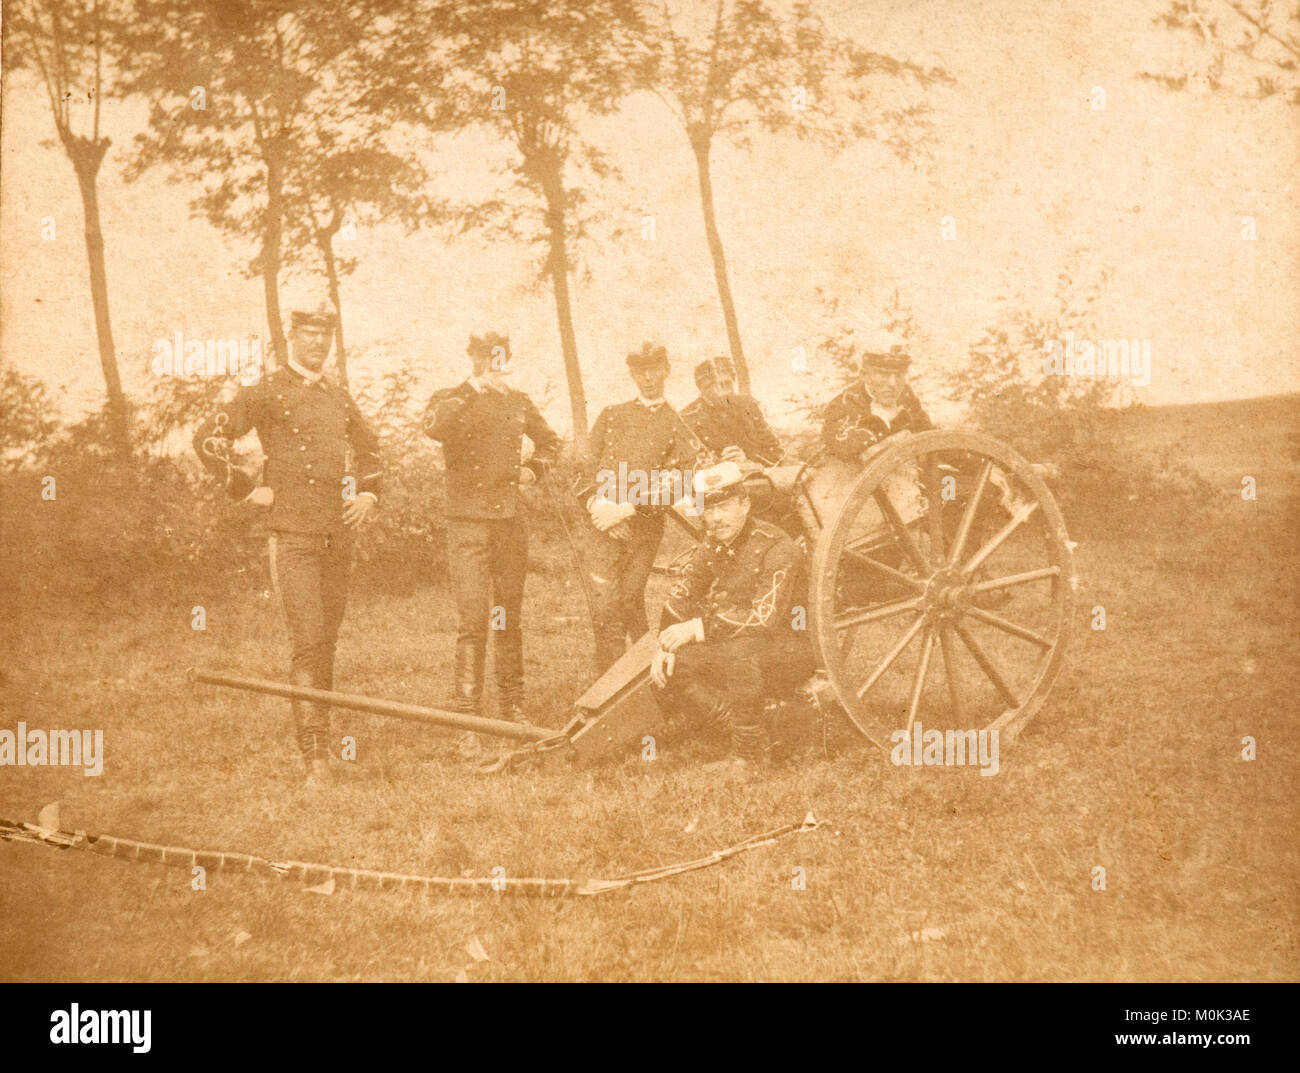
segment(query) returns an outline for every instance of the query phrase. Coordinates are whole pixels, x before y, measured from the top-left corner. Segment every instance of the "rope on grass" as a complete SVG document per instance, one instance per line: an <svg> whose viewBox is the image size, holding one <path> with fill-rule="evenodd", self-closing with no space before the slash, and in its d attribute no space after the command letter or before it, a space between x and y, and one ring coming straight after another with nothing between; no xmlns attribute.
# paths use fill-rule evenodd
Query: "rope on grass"
<svg viewBox="0 0 1300 1073"><path fill-rule="evenodd" d="M717 865L742 853L770 845L789 835L811 831L824 824L810 813L802 820L749 838L703 857L607 879L585 879L494 876L488 877L433 877L294 861L279 861L237 852L200 850L156 844L105 834L93 834L0 819L0 840L32 843L60 849L84 850L98 855L185 868L201 867L208 871L244 873L297 882L330 893L338 887L377 890L421 890L446 894L498 893L547 897L588 896L622 890Z"/></svg>

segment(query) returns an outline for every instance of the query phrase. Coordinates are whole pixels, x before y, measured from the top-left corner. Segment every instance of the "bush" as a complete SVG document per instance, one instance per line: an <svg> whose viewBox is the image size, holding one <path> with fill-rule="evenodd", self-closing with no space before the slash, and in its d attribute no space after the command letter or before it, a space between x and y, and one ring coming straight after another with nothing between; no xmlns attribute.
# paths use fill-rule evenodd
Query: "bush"
<svg viewBox="0 0 1300 1073"><path fill-rule="evenodd" d="M46 411L43 426L53 433L5 467L0 517L6 545L0 580L11 594L35 593L45 597L106 602L143 596L156 599L159 587L246 572L258 565L258 541L247 520L201 473L197 463L180 456L150 453L147 440L137 437L133 459L125 463L111 447L103 412L71 425L61 425ZM22 595L14 595L13 607L22 602Z"/></svg>
<svg viewBox="0 0 1300 1073"><path fill-rule="evenodd" d="M946 379L954 400L964 403L967 423L1005 441L1033 461L1053 464L1059 475L1053 484L1073 530L1144 531L1200 508L1208 501L1209 485L1169 452L1157 455L1142 453L1123 441L1117 404L1124 382L1092 377L1044 374L1045 343L1064 339L1069 331L1082 340L1098 338L1090 308L1100 294L1100 285L1079 289L1067 273L1058 278L1056 309L1046 317L1026 308L1013 308L970 347L967 367Z"/></svg>

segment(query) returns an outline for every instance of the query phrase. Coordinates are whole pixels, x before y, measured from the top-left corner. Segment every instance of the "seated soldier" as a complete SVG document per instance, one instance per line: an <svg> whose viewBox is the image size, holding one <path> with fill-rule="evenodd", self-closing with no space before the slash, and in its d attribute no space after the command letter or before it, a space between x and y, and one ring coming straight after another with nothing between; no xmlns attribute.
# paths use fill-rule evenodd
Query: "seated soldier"
<svg viewBox="0 0 1300 1073"><path fill-rule="evenodd" d="M863 355L860 378L826 405L823 423L823 445L831 455L849 462L867 461L877 444L892 434L926 431L934 427L908 383L907 374L911 360L904 346L895 345L886 350L869 351Z"/></svg>
<svg viewBox="0 0 1300 1073"><path fill-rule="evenodd" d="M908 371L911 360L904 346L880 338L862 354L860 377L827 404L824 413L822 435L823 448L832 458L855 465L865 464L880 452L889 438L930 430L934 427L908 383ZM894 584L874 573L865 573L845 580L842 587L844 596L852 603L866 605L903 595ZM913 570L900 545L894 545L890 550L881 552L887 564L906 572Z"/></svg>
<svg viewBox="0 0 1300 1073"><path fill-rule="evenodd" d="M697 365L693 374L701 396L682 409L682 417L704 444L718 459L769 466L778 464L784 453L778 437L768 424L757 401L751 396L738 393L731 365L724 356Z"/></svg>
<svg viewBox="0 0 1300 1073"><path fill-rule="evenodd" d="M694 494L701 507L705 534L665 603L660 621L659 646L649 672L668 710L684 709L700 723L727 731L738 759L754 762L764 755L766 730L761 720L765 698L791 691L813 673L814 659L804 623L805 553L785 531L750 515L751 505L738 464L728 461L695 473Z"/></svg>
<svg viewBox="0 0 1300 1073"><path fill-rule="evenodd" d="M911 360L904 346L896 343L886 349L880 345L863 354L860 379L826 405L823 427L823 445L829 454L844 461L866 463L881 450L888 437L928 431L935 427L908 383L907 375ZM846 583L846 591L862 602L875 602L903 594L889 583L874 575L864 576L858 584ZM988 498L975 520L971 538L974 547L999 527L1007 515L999 513L998 501ZM942 523L949 541L954 534L965 505L964 490L973 484L973 473L972 480L959 479L960 492L954 501L941 507ZM989 478L1001 493L1001 500L1009 513L1014 513L1012 490L1002 473L994 471ZM967 463L959 454L940 454L939 471L959 475ZM1005 599L1005 593L983 593L975 601L986 607ZM894 546L898 568L908 573L912 569L899 546ZM919 531L917 539L922 548L928 547L927 535Z"/></svg>

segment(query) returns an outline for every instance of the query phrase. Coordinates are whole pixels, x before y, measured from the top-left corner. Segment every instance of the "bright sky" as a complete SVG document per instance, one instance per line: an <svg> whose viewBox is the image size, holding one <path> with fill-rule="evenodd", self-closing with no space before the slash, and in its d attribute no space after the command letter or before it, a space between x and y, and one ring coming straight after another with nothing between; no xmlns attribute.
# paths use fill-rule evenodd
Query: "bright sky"
<svg viewBox="0 0 1300 1073"><path fill-rule="evenodd" d="M1142 70L1181 70L1206 57L1150 21L1166 1L1037 3L1032 0L899 0L889 3L825 0L818 6L836 27L881 51L949 68L959 86L932 93L938 142L934 169L918 175L868 143L831 158L812 147L759 135L748 154L720 144L713 159L717 210L757 395L780 421L789 396L828 393L827 365L812 351L829 326L816 291L832 293L869 328L895 286L919 323L918 367L923 374L960 367L970 346L1016 293L1046 307L1061 268L1074 268L1085 281L1105 267L1115 273L1097 308L1100 336L1152 340L1152 381L1137 397L1154 404L1300 391L1299 111L1278 101L1241 101L1196 87L1174 94L1134 77ZM574 312L591 418L607 403L630 395L622 357L646 338L662 340L675 360L668 397L680 406L693 398L692 365L726 345L702 224L693 162L685 137L658 103L646 97L589 132L622 169L624 179L592 193L626 237L585 248L586 277L574 279ZM429 230L410 236L382 226L344 245L360 266L344 283L344 314L355 374L362 381L409 357L428 391L465 375L464 342L470 330L489 325L509 332L522 365L517 383L540 399L558 428L570 425L552 296L536 283L537 251ZM6 78L0 139L0 348L8 361L49 381L77 411L102 395L75 178L54 134L45 98L29 80ZM102 120L113 140L100 185L113 321L126 390L144 390L155 339L264 336L260 283L240 273L255 250L231 244L187 209L190 192L156 174L126 185L120 173L143 106L105 100ZM430 158L448 187L467 197L485 172L482 142L458 138ZM810 353L808 374L795 374L790 358L800 345ZM640 238L642 216L655 216L655 240ZM1244 216L1254 216L1258 239L1242 240ZM55 241L40 238L45 216L56 221ZM1094 86L1105 90L1105 110L1089 106ZM946 215L956 222L955 240L940 235Z"/></svg>

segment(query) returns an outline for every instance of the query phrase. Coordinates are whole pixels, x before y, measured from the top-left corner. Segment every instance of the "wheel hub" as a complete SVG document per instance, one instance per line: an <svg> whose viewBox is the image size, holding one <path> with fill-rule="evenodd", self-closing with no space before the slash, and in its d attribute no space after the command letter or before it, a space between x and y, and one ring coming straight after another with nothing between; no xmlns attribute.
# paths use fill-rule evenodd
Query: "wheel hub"
<svg viewBox="0 0 1300 1073"><path fill-rule="evenodd" d="M922 597L922 608L927 619L931 621L948 620L960 616L968 588L968 581L954 568L945 568L938 571L929 579Z"/></svg>

